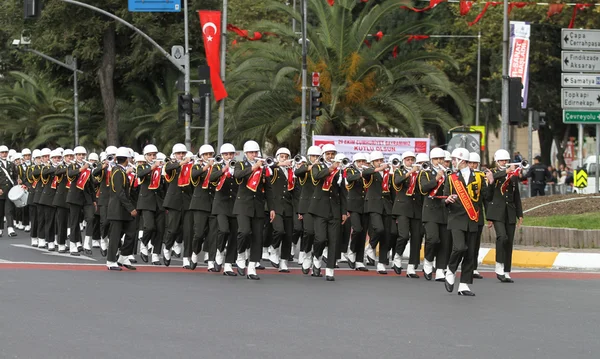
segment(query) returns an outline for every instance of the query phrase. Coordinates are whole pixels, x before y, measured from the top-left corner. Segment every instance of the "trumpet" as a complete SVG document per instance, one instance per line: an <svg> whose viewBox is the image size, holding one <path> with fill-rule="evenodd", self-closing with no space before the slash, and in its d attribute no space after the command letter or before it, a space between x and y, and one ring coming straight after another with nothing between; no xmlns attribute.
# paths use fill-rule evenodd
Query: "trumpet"
<svg viewBox="0 0 600 359"><path fill-rule="evenodd" d="M326 162L325 158L322 156L321 155L318 159L318 162L321 164L325 164Z"/></svg>
<svg viewBox="0 0 600 359"><path fill-rule="evenodd" d="M399 166L401 162L399 159L395 158L391 161L391 165L394 166ZM402 169L403 171L403 166L405 165L402 165Z"/></svg>
<svg viewBox="0 0 600 359"><path fill-rule="evenodd" d="M445 168L445 173L447 177L454 173L454 171L452 169L448 168L446 170Z"/></svg>
<svg viewBox="0 0 600 359"><path fill-rule="evenodd" d="M421 164L421 169L425 171L430 170L431 168L431 163L429 162L425 162Z"/></svg>
<svg viewBox="0 0 600 359"><path fill-rule="evenodd" d="M223 157L220 155L216 155L214 158L214 162L218 164L222 164L223 162Z"/></svg>
<svg viewBox="0 0 600 359"><path fill-rule="evenodd" d="M256 161L262 161L264 162L266 166L270 167L274 165L276 163L273 157L269 157L265 158L255 158Z"/></svg>
<svg viewBox="0 0 600 359"><path fill-rule="evenodd" d="M233 159L229 161L228 166L231 168L235 167L235 166L237 162L237 161Z"/></svg>
<svg viewBox="0 0 600 359"><path fill-rule="evenodd" d="M86 160L83 160L83 163L87 164L94 169L97 168L98 164L97 162L93 163Z"/></svg>
<svg viewBox="0 0 600 359"><path fill-rule="evenodd" d="M402 173L403 172L406 170L406 166L404 164L400 164L399 169Z"/></svg>
<svg viewBox="0 0 600 359"><path fill-rule="evenodd" d="M348 158L343 158L340 162L343 167L347 167L352 164L351 160Z"/></svg>
<svg viewBox="0 0 600 359"><path fill-rule="evenodd" d="M529 166L529 164L527 160L523 160L520 162L514 163L510 163L505 166L518 166L524 169L527 169Z"/></svg>
<svg viewBox="0 0 600 359"><path fill-rule="evenodd" d="M302 156L300 155L296 155L293 159L294 164L297 164L302 162Z"/></svg>
<svg viewBox="0 0 600 359"><path fill-rule="evenodd" d="M114 160L114 155L107 155L106 160L109 162L113 162Z"/></svg>

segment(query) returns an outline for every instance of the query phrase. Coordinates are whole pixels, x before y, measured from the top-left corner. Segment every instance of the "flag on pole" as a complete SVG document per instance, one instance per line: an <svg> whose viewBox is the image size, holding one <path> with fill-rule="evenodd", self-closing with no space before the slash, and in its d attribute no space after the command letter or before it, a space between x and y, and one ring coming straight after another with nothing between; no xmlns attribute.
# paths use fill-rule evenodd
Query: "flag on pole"
<svg viewBox="0 0 600 359"><path fill-rule="evenodd" d="M210 77L215 99L217 102L228 96L220 75L220 56L219 56L221 37L221 11L214 11L198 10L203 37L203 38L207 63L210 68Z"/></svg>

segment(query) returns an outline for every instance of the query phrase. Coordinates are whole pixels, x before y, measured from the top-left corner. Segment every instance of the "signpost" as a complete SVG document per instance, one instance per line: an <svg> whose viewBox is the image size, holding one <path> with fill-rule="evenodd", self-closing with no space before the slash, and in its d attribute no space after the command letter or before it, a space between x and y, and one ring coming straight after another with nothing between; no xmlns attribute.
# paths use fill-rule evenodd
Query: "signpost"
<svg viewBox="0 0 600 359"><path fill-rule="evenodd" d="M563 73L561 82L563 87L577 87L596 88L600 88L600 75L592 74L575 74Z"/></svg>
<svg viewBox="0 0 600 359"><path fill-rule="evenodd" d="M596 29L567 29L563 28L561 31L561 46L563 50L600 50L600 30Z"/></svg>
<svg viewBox="0 0 600 359"><path fill-rule="evenodd" d="M561 51L561 62L562 71L569 72L596 72L600 71L600 52L592 52L570 51Z"/></svg>
<svg viewBox="0 0 600 359"><path fill-rule="evenodd" d="M567 124L576 124L580 123L591 124L600 124L600 111L594 111L572 110L563 110L563 122Z"/></svg>
<svg viewBox="0 0 600 359"><path fill-rule="evenodd" d="M320 85L320 74L317 72L312 72L312 86L315 87L319 87Z"/></svg>
<svg viewBox="0 0 600 359"><path fill-rule="evenodd" d="M130 12L180 12L181 8L181 0L128 0L128 8Z"/></svg>
<svg viewBox="0 0 600 359"><path fill-rule="evenodd" d="M569 89L563 88L561 96L561 104L563 109L600 109L600 89Z"/></svg>

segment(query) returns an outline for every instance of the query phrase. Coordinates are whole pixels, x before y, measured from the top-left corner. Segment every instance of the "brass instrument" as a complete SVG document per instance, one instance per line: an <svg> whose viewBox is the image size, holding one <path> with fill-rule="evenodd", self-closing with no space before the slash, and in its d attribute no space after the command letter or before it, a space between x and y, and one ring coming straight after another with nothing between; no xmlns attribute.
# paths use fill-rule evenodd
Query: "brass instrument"
<svg viewBox="0 0 600 359"><path fill-rule="evenodd" d="M224 161L222 156L220 155L216 155L214 158L214 162L218 164L222 164L223 162Z"/></svg>
<svg viewBox="0 0 600 359"><path fill-rule="evenodd" d="M294 164L298 164L302 162L302 156L300 155L296 155L293 159Z"/></svg>
<svg viewBox="0 0 600 359"><path fill-rule="evenodd" d="M83 160L84 165L85 164L88 164L90 168L96 169L98 165L97 161L96 163L93 163L86 160Z"/></svg>
<svg viewBox="0 0 600 359"><path fill-rule="evenodd" d="M396 158L395 158L391 161L391 165L394 166L399 166L401 162L402 161ZM403 170L403 166L405 165L402 165L401 169Z"/></svg>
<svg viewBox="0 0 600 359"><path fill-rule="evenodd" d="M343 167L347 167L352 164L351 160L348 158L343 158L340 162Z"/></svg>
<svg viewBox="0 0 600 359"><path fill-rule="evenodd" d="M423 162L425 163L421 164L421 169L425 171L430 170L431 170L431 163L429 162Z"/></svg>
<svg viewBox="0 0 600 359"><path fill-rule="evenodd" d="M113 162L115 158L114 159L114 155L108 155L107 154L106 159L109 162Z"/></svg>
<svg viewBox="0 0 600 359"><path fill-rule="evenodd" d="M516 163L510 163L505 166L514 166L512 165L518 166L524 169L525 169L529 168L529 164L527 160L523 160L523 161Z"/></svg>

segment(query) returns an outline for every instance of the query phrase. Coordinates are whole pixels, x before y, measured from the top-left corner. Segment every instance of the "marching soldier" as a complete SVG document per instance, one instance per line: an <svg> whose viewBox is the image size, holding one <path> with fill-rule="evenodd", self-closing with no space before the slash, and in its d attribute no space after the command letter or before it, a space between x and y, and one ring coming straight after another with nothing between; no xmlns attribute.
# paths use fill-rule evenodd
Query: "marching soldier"
<svg viewBox="0 0 600 359"><path fill-rule="evenodd" d="M494 154L494 159L496 163L496 167L488 178L491 184L489 190L491 199L487 208L487 218L489 228L493 225L496 232L496 266L495 271L499 280L506 283L512 283L514 280L510 277L514 236L516 226L522 225L523 213L518 183L521 167L515 168L515 165L509 165L510 157L508 151L501 149Z"/></svg>
<svg viewBox="0 0 600 359"><path fill-rule="evenodd" d="M488 194L488 185L486 175L485 173L479 170L480 160L479 154L471 151L469 158L469 165L474 172L476 179L468 189L470 193L474 193L476 191L471 187L476 186L481 189L481 196L475 197L476 206L480 214L478 224L478 229L475 252L475 261L473 275L474 278L479 279L483 278L477 269L478 267L478 260L482 234L485 223L484 220L484 213L487 212Z"/></svg>
<svg viewBox="0 0 600 359"><path fill-rule="evenodd" d="M301 239L303 236L303 224L298 211L302 189L302 186L298 177L294 173L294 189L292 193L293 197L293 201L294 215L293 214L294 230L292 240L292 258L296 252L298 255L298 264L302 265L304 258L304 253L301 249L302 244ZM299 168L302 164L307 162L306 157L297 155L294 159L294 171Z"/></svg>
<svg viewBox="0 0 600 359"><path fill-rule="evenodd" d="M365 212L365 196L366 192L362 178L362 171L367 168L366 154L358 153L353 156L353 164L344 170L345 185L347 190L347 207L350 217L350 223L352 230L350 241L349 249L346 257L350 268L359 271L368 271L364 264L364 250L367 231L369 214Z"/></svg>
<svg viewBox="0 0 600 359"><path fill-rule="evenodd" d="M13 162L16 174L17 180L18 185L23 185L26 181L26 166L23 161L23 157L21 153L16 153L13 156ZM26 206L19 208L15 208L15 216L14 220L16 229L23 230L26 226L22 223L26 223L24 216Z"/></svg>
<svg viewBox="0 0 600 359"><path fill-rule="evenodd" d="M6 216L6 223L9 237L13 237L16 236L13 226L14 226L14 215L15 207L13 202L8 199L8 193L13 186L17 184L17 174L13 163L8 160L8 147L3 145L0 148L0 236L1 238L4 227L4 223L2 219Z"/></svg>
<svg viewBox="0 0 600 359"><path fill-rule="evenodd" d="M109 222L107 218L108 214L108 203L110 195L110 180L112 168L115 166L114 160L117 148L114 146L107 146L105 153L100 155L101 164L94 169L93 174L99 185L99 189L96 193L96 198L98 209L100 216L100 232L101 238L100 243L101 253L102 257L107 255L109 228Z"/></svg>
<svg viewBox="0 0 600 359"><path fill-rule="evenodd" d="M54 176L51 186L55 188L56 190L52 204L56 209L56 227L58 247L58 253L67 253L66 245L68 224L69 212L69 206L67 202L67 196L71 184L66 173L67 169L72 163L74 159L74 154L72 150L66 149L63 153L63 163L58 165L55 171Z"/></svg>
<svg viewBox="0 0 600 359"><path fill-rule="evenodd" d="M410 246L409 263L407 269L407 277L412 278L420 278L416 273L416 267L420 261L420 252L422 237L421 233L422 201L422 197L417 188L418 182L419 166L414 165L416 157L412 151L407 151L402 154L402 162L405 169L400 168L394 171L394 187L396 191L396 197L392 211L393 214L396 218L398 234L398 238L393 268L396 274L400 275L402 270L401 263L401 257L407 245L410 239Z"/></svg>
<svg viewBox="0 0 600 359"><path fill-rule="evenodd" d="M270 181L271 169L265 165L265 161L258 157L260 150L258 143L254 141L247 141L243 147L245 155L244 161L235 164L234 176L239 186L236 200L234 205L233 212L237 216L238 228L238 256L236 261L239 275L243 275L246 259L249 259L246 277L255 281L260 279L256 272L256 264L261 260L264 220L265 201L269 210L269 217L272 222L275 218L275 211L273 207ZM246 249L250 249L250 257L246 258Z"/></svg>
<svg viewBox="0 0 600 359"><path fill-rule="evenodd" d="M27 182L29 181L27 178L27 172L28 168L32 165L31 156L32 158L32 153L30 149L26 148L21 151L23 158L21 165L23 172L23 178L22 182L26 185L29 191L31 184ZM25 232L30 232L31 228L30 208L28 203L26 206L22 208L23 212L22 211L23 216L22 221L23 219L22 225L23 224Z"/></svg>
<svg viewBox="0 0 600 359"><path fill-rule="evenodd" d="M69 205L69 214L70 244L70 254L78 257L81 246L81 238L80 219L82 214L87 224L85 235L85 240L82 248L86 254L92 254L91 243L93 231L93 226L94 214L97 203L92 181L90 179L92 172L87 161L85 159L87 152L85 148L81 146L77 146L73 151L75 155L75 162L68 167L67 172L68 179L73 185L70 186L66 201Z"/></svg>
<svg viewBox="0 0 600 359"><path fill-rule="evenodd" d="M455 274L461 261L462 265L458 295L465 296L475 296L468 286L473 283L474 259L479 216L484 214L479 213L473 197L481 195L481 188L470 187L475 191L471 193L467 190L476 179L472 169L468 166L469 152L463 148L457 148L451 153L453 165L457 171L451 174L445 185L444 193L448 211L448 229L452 232L453 246L446 272L445 288L449 292L453 292L455 281Z"/></svg>
<svg viewBox="0 0 600 359"><path fill-rule="evenodd" d="M390 236L390 230L392 226L392 215L393 201L390 193L392 176L389 163L384 162L384 156L382 152L378 151L374 151L369 155L372 166L367 168L361 173L364 180L364 185L367 190L365 198L364 210L369 216L369 221L373 234L370 240L370 244L371 248L375 248L379 243L379 261L377 265L377 272L384 275L387 274L386 265L389 265L388 253L391 239Z"/></svg>
<svg viewBox="0 0 600 359"><path fill-rule="evenodd" d="M431 169L421 171L419 175L419 185L421 193L424 197L424 203L422 213L426 236L425 243L425 253L423 269L424 276L426 280L432 280L433 262L435 258L437 268L435 275L435 281L445 281L445 275L444 270L447 266L452 246L450 233L447 227L447 221L448 213L444 202L445 200L443 194L447 168L446 169L443 165L445 155L443 150L439 148L435 148L430 151L431 165Z"/></svg>
<svg viewBox="0 0 600 359"><path fill-rule="evenodd" d="M39 184L41 167L41 150L35 149L32 154L33 162L28 168L26 173L27 179L26 185L29 193L27 203L29 209L31 225L30 236L31 240L31 244L34 248L39 246L38 234L39 222L37 214L37 210L35 201L35 197L39 189L41 189L41 184Z"/></svg>
<svg viewBox="0 0 600 359"><path fill-rule="evenodd" d="M136 224L133 219L138 215L130 195L131 183L128 179L128 174L132 169L127 169L129 159L131 155L130 150L124 147L119 147L116 152L116 164L111 172L110 186L111 190L108 206L108 211L107 218L110 222L110 227L109 242L106 265L108 270L113 270L120 271L122 266L130 270L136 269L131 263L128 257L133 253L136 230ZM125 238L120 250L120 255L117 260L117 253L123 234L125 234Z"/></svg>
<svg viewBox="0 0 600 359"><path fill-rule="evenodd" d="M44 187L48 182L48 178L44 179L42 175L43 169L49 165L49 160L51 152L50 148L43 148L40 153L41 157L41 162L39 166L36 166L33 173L39 180L35 189L34 197L34 201L36 209L37 228L38 244L38 248L47 248L45 233L45 217L44 206L40 202Z"/></svg>
<svg viewBox="0 0 600 359"><path fill-rule="evenodd" d="M41 177L43 185L42 193L38 204L43 210L45 219L44 236L48 246L48 251L56 251L55 242L56 232L55 223L56 208L53 204L53 202L57 187L57 183L55 180L55 173L62 159L62 153L54 149L50 155L50 163L42 169Z"/></svg>

